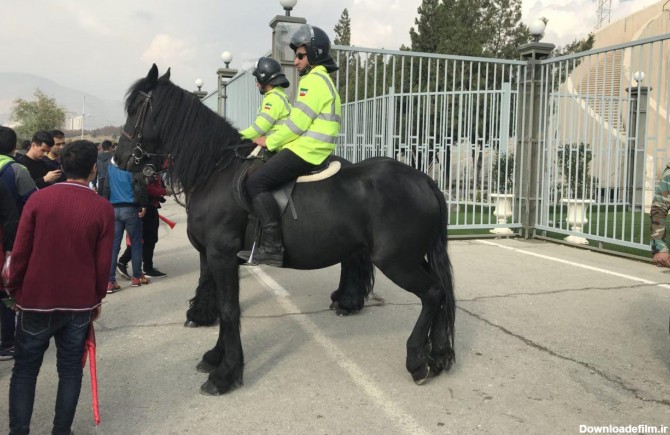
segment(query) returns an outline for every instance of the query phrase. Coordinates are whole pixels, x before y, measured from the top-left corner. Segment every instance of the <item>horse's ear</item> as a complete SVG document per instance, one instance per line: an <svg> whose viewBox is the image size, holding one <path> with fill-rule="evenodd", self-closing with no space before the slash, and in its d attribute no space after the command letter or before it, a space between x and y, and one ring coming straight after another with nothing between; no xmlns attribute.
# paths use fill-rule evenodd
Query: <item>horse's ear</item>
<svg viewBox="0 0 670 435"><path fill-rule="evenodd" d="M169 69L164 73L165 74L158 79L160 81L164 81L166 82L170 80L171 68L167 68Z"/></svg>
<svg viewBox="0 0 670 435"><path fill-rule="evenodd" d="M158 68L154 62L146 78L149 83L153 85L154 84L155 84L158 78Z"/></svg>

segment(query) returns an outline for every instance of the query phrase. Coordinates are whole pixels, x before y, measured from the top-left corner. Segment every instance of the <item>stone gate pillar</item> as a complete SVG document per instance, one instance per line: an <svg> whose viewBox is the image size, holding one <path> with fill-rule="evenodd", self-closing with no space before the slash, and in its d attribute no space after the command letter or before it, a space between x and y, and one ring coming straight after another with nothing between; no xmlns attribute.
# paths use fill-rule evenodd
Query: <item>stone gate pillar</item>
<svg viewBox="0 0 670 435"><path fill-rule="evenodd" d="M541 113L541 89L542 81L541 60L547 58L555 47L554 44L535 41L518 47L522 60L526 60L525 76L520 78L521 82L519 89L517 131L519 145L515 159L517 164L515 172L515 185L519 191L515 192L516 209L520 211L521 229L524 238L530 238L536 225L537 205L538 201L540 180L539 156L541 152L540 148L539 123L544 118Z"/></svg>

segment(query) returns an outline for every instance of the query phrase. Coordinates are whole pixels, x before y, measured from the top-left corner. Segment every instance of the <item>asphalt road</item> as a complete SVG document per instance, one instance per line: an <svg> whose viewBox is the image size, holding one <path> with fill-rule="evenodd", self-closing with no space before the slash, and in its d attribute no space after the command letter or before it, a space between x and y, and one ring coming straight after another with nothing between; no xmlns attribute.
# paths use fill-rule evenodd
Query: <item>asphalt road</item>
<svg viewBox="0 0 670 435"><path fill-rule="evenodd" d="M170 276L135 289L122 280L123 290L105 298L101 318L96 324L101 425L93 426L88 368L73 429L76 434L339 434L362 433L387 434L536 434L581 433L595 426L670 426L670 341L667 328L670 311L670 272L650 265L540 241L512 240L450 241L449 251L455 270L458 305L456 328L457 362L449 372L416 387L404 367L405 343L421 309L417 299L378 274L374 296L359 315L339 318L328 309L330 292L338 285L339 267L309 272L262 267L241 269L242 337L246 360L243 386L222 397L206 397L198 392L207 376L194 370L203 353L215 343L219 328L184 329L185 311L198 279L198 256L187 240L184 210L169 201L162 213L179 223L172 231L162 227L154 264ZM50 434L56 390L55 347L52 343L40 374L32 427L34 434ZM7 430L7 394L12 362L0 362L0 431Z"/></svg>

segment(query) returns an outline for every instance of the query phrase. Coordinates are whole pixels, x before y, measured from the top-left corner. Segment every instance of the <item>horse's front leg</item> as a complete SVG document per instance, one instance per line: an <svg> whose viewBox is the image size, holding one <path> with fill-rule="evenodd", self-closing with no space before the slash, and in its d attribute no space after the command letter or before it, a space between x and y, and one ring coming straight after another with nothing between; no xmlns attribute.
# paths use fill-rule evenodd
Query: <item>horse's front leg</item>
<svg viewBox="0 0 670 435"><path fill-rule="evenodd" d="M209 395L219 395L228 392L231 388L241 385L243 380L243 353L240 334L240 315L238 266L235 254L234 253L223 258L210 259L209 263L212 276L216 285L218 295L217 299L220 315L220 321L219 336L215 350L218 351L216 356L222 356L221 363L209 375L208 379L201 387L201 393ZM202 360L205 361L206 353Z"/></svg>
<svg viewBox="0 0 670 435"><path fill-rule="evenodd" d="M198 285L195 296L190 300L188 309L186 315L187 319L184 325L186 327L210 326L215 324L219 319L219 312L216 300L217 295L216 291L216 287L207 264L206 255L200 251L200 275ZM220 363L220 359L215 364L216 367Z"/></svg>

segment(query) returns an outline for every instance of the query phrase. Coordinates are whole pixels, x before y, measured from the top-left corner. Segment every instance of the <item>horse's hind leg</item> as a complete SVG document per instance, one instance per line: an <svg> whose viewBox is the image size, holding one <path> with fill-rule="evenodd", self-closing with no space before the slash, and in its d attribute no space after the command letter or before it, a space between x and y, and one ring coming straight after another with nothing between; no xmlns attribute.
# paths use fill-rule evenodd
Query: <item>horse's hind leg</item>
<svg viewBox="0 0 670 435"><path fill-rule="evenodd" d="M438 373L431 355L431 345L429 337L432 328L436 327L434 321L440 308L444 293L429 272L427 263L412 266L403 260L385 264L377 264L381 271L396 284L404 289L417 295L421 301L422 307L419 317L407 341L407 348L406 367L416 384L423 384L430 376ZM441 317L437 316L438 322Z"/></svg>
<svg viewBox="0 0 670 435"><path fill-rule="evenodd" d="M361 250L342 262L341 267L340 281L338 289L331 294L331 303L330 308L336 311L337 315L347 315L355 313L362 309L365 301L373 289L374 281L374 266L366 250Z"/></svg>
<svg viewBox="0 0 670 435"><path fill-rule="evenodd" d="M442 370L448 371L451 367L452 362L455 360L455 353L451 343L449 334L448 317L449 303L444 293L440 302L440 306L436 313L432 323L430 334L431 350L431 370L435 375L439 374Z"/></svg>

